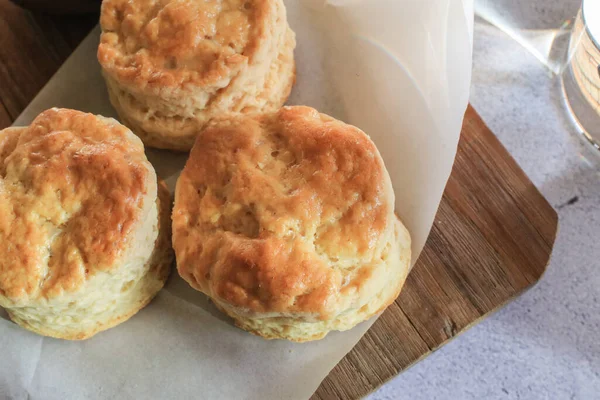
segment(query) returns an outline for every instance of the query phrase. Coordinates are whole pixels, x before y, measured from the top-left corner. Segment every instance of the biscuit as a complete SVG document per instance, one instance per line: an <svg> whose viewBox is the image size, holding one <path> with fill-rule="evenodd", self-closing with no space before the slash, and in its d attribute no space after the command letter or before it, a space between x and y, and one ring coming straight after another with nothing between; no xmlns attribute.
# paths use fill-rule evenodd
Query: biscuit
<svg viewBox="0 0 600 400"><path fill-rule="evenodd" d="M130 130L111 119L66 109L50 109L39 115L29 127L0 130L0 306L4 307L13 321L25 328L42 335L73 340L84 339L127 320L150 301L163 286L169 274L173 258L170 242L170 198L164 182L158 183L155 171L145 156L143 144Z"/></svg>
<svg viewBox="0 0 600 400"><path fill-rule="evenodd" d="M397 297L408 273L410 262L410 235L394 214L394 194L389 176L379 152L367 135L360 130L307 107L285 107L274 113L214 118L198 137L176 187L173 215L173 241L179 274L194 288L206 294L243 329L266 338L281 338L300 342L323 338L330 330L346 330L380 312Z"/></svg>
<svg viewBox="0 0 600 400"><path fill-rule="evenodd" d="M295 79L295 65L293 55L295 35L287 23L285 6L281 0L225 0L195 1L173 0L162 1L152 0L105 0L102 5L101 18L102 35L98 51L98 59L102 67L111 102L122 120L149 146L184 151L191 149L196 135L211 118L228 113L244 113L275 110L282 106L288 97Z"/></svg>

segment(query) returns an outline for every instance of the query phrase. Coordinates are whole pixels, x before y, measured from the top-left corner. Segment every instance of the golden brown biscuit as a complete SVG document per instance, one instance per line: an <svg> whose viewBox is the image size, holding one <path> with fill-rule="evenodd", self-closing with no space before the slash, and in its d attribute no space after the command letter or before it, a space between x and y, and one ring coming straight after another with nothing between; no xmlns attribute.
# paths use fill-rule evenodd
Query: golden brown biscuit
<svg viewBox="0 0 600 400"><path fill-rule="evenodd" d="M282 0L215 0L201 1L169 0L105 0L102 7L101 20L102 33L98 56L107 84L111 101L123 121L150 146L178 150L189 150L197 133L211 117L233 112L246 112L274 110L280 107L288 97L295 78L295 66L293 56L295 36L287 24L285 7Z"/></svg>
<svg viewBox="0 0 600 400"><path fill-rule="evenodd" d="M410 236L394 214L394 195L388 173L374 143L360 130L307 107L285 107L275 113L214 119L199 136L177 184L173 217L173 240L179 273L192 287L205 293L242 328L267 338L283 338L300 342L322 338L331 330L345 330L381 311L396 298L408 272L410 261Z"/></svg>
<svg viewBox="0 0 600 400"><path fill-rule="evenodd" d="M164 183L157 185L157 178L153 168L146 158L141 141L129 130L111 119L66 109L51 109L39 115L29 127L0 130L0 306L6 308L12 320L25 328L43 335L67 339L84 339L126 320L147 304L162 287L169 273L172 256L170 248L169 194Z"/></svg>

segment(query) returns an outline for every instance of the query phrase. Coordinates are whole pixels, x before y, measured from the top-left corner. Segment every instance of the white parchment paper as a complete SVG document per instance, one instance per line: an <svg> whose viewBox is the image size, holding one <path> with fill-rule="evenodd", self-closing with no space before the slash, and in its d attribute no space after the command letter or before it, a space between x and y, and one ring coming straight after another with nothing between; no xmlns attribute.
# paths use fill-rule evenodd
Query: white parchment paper
<svg viewBox="0 0 600 400"><path fill-rule="evenodd" d="M396 209L412 235L414 260L418 256L426 240L455 156L463 115L467 105L471 68L473 0L285 0L291 25L297 34L297 83L287 104L304 104L358 126L370 135L380 150L392 178L396 196ZM39 337L0 317L0 398L57 400L78 399L302 399L308 398L338 361L354 346L375 320L370 320L347 332L334 332L321 341L305 344L263 340L236 328L212 306L203 295L193 290L174 273L167 285L152 303L127 322L83 342L71 342ZM109 103L96 59L99 30L95 29L73 54L17 120L14 125L26 125L42 110L55 106L72 108L109 116L116 116ZM172 189L187 156L148 149L149 159Z"/></svg>

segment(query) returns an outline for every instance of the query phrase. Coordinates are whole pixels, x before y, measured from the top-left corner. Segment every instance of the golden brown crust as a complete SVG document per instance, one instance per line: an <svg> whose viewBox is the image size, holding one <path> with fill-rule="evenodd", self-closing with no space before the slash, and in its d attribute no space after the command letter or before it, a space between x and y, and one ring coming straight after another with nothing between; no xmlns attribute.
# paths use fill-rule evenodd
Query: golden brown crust
<svg viewBox="0 0 600 400"><path fill-rule="evenodd" d="M83 339L123 322L148 303L165 284L173 258L170 243L170 197L164 182L158 183L153 167L146 158L141 141L128 129L111 119L66 109L50 109L40 114L29 127L7 129L0 132L0 306L4 307L13 321L27 329L48 336L69 339Z"/></svg>
<svg viewBox="0 0 600 400"><path fill-rule="evenodd" d="M389 177L377 150L371 140L360 130L307 107L285 107L277 113L216 119L199 136L177 184L173 222L174 240L179 272L192 286L221 302L247 313L301 314L319 319L330 319L348 305L346 299L361 291L371 279L371 271L393 235L393 194Z"/></svg>
<svg viewBox="0 0 600 400"><path fill-rule="evenodd" d="M32 295L50 297L79 288L89 275L114 268L114 262L128 245L128 238L132 228L143 215L142 201L148 190L145 183L148 178L150 166L145 159L143 146L139 141L131 143L132 135L125 127L100 120L93 115L65 109L51 109L39 115L28 128L21 128L18 143L14 142L14 130L7 130L8 140L2 142L2 174L0 181L0 290L6 297L17 299Z"/></svg>
<svg viewBox="0 0 600 400"><path fill-rule="evenodd" d="M247 65L261 48L261 41L265 32L272 28L266 24L271 20L270 15L275 12L276 4L274 0L207 0L203 1L185 0L159 1L155 0L105 0L102 5L101 20L102 34L98 54L99 61L108 73L120 81L133 81L136 85L179 86L190 83L201 86L211 86L232 78Z"/></svg>
<svg viewBox="0 0 600 400"><path fill-rule="evenodd" d="M99 322L92 329L84 330L61 330L29 323L27 320L20 318L9 310L7 311L11 320L20 326L35 333L45 336L68 340L85 340L100 332L111 328L129 319L148 304L165 284L169 276L174 259L174 255L171 245L171 222L170 218L171 204L170 194L164 181L159 178L158 187L159 226L158 224L159 235L156 240L154 251L149 260L150 267L149 272L145 278L144 287L137 301L129 305L125 311L106 322Z"/></svg>
<svg viewBox="0 0 600 400"><path fill-rule="evenodd" d="M391 245L391 251L382 256L382 264L388 267L379 268L377 272L378 276L374 280L380 282L377 290L367 290L367 298L363 301L356 302L355 306L343 311L333 318L326 320L308 321L301 315L288 314L284 316L271 314L265 317L258 314L248 315L224 304L215 303L216 307L231 317L236 326L258 336L268 339L284 339L296 342L304 342L322 339L332 330L348 330L357 324L383 312L398 296L407 276L410 263L410 239L409 234L398 219L395 224L395 233Z"/></svg>

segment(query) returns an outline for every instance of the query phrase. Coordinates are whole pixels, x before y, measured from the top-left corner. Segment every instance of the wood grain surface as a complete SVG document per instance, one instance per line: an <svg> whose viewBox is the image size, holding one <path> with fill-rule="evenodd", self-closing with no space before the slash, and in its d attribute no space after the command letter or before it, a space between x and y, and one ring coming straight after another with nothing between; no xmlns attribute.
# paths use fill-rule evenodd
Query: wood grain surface
<svg viewBox="0 0 600 400"><path fill-rule="evenodd" d="M466 114L455 165L427 243L400 296L382 315L354 349L333 369L314 395L312 399L356 399L364 396L484 317L521 293L539 280L548 263L557 228L557 214L529 180L473 109L469 107ZM97 21L98 15L66 16L33 15L5 0L0 0L0 129L9 126Z"/></svg>

